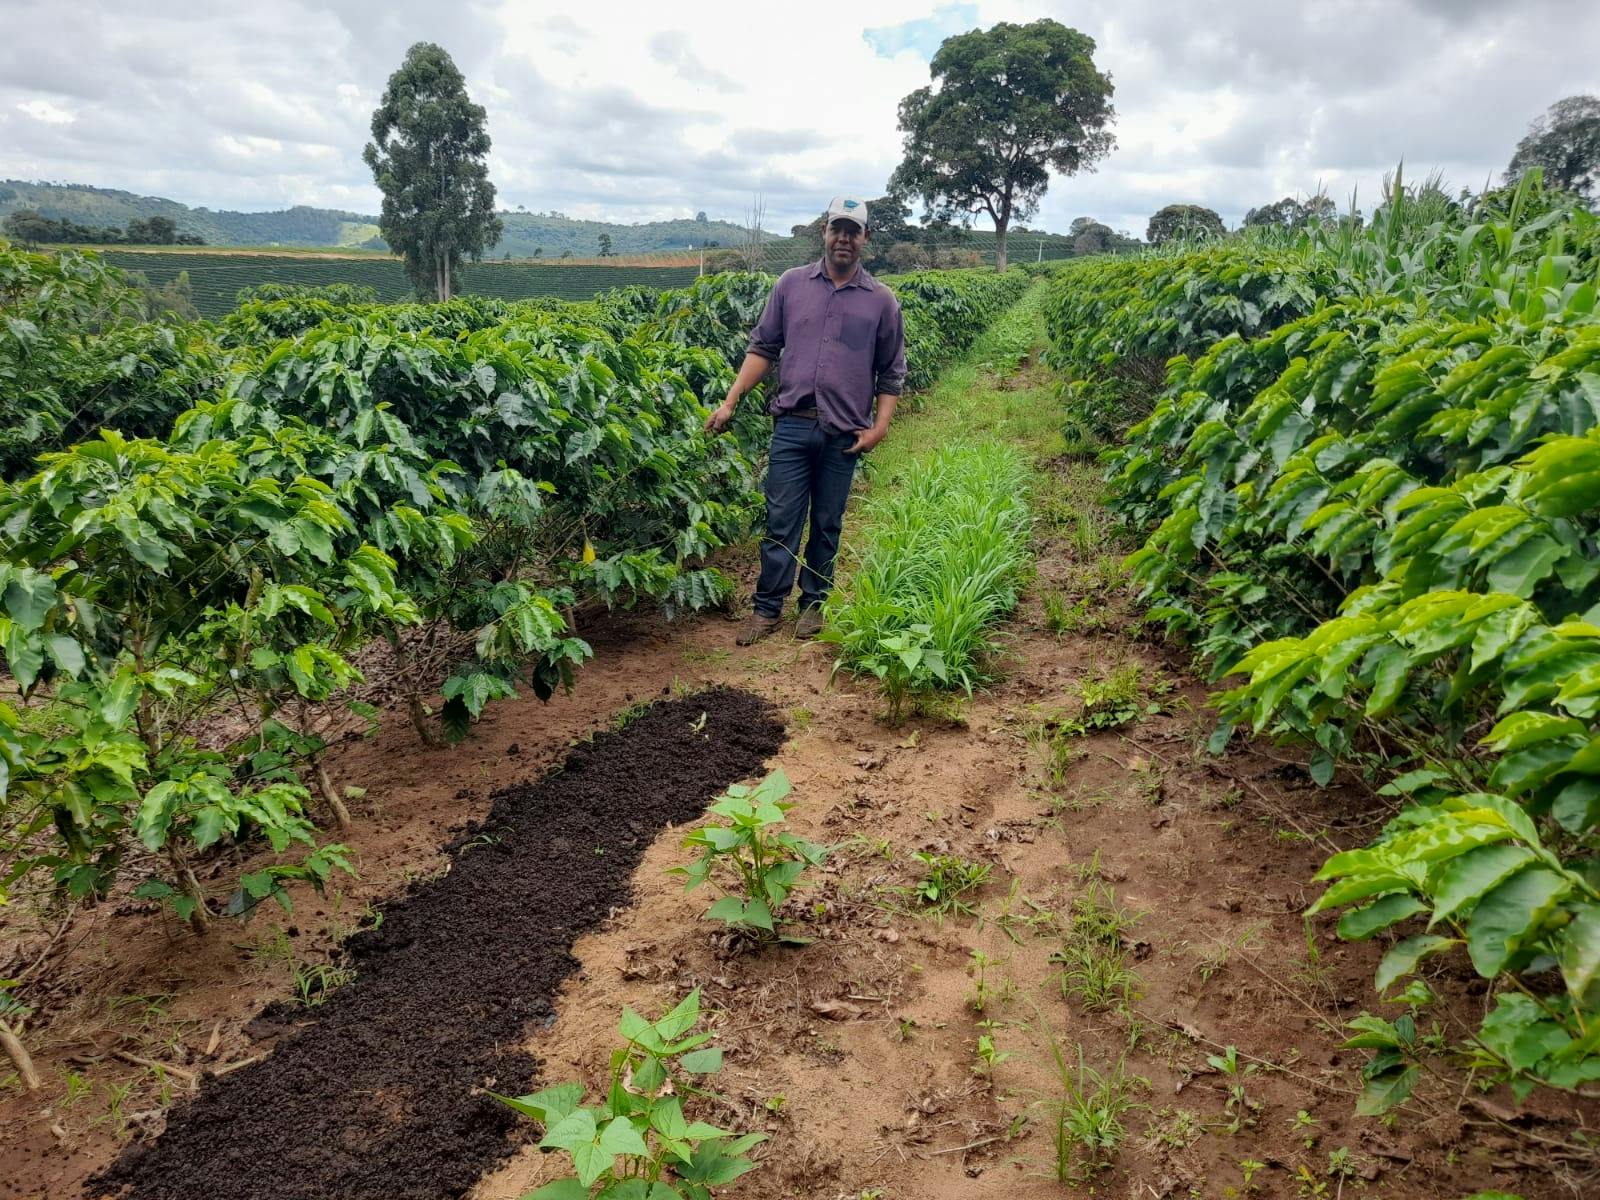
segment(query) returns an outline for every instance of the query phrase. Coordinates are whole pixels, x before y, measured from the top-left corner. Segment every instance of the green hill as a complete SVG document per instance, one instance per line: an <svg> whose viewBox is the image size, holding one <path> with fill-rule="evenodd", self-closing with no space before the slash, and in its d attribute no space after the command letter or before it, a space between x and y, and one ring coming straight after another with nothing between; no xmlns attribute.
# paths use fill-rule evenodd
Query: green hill
<svg viewBox="0 0 1600 1200"><path fill-rule="evenodd" d="M0 180L0 219L13 210L32 209L51 219L70 219L83 225L124 227L130 220L161 216L172 219L180 232L196 234L212 246L373 246L380 248L374 215L302 206L272 212L241 212L190 207L168 199L89 185ZM505 234L488 256L559 258L564 251L580 257L598 254L600 233L610 234L614 253L621 255L694 248L707 241L732 246L742 236L738 225L721 221L700 222L690 219L631 224L576 220L553 214L502 212Z"/></svg>

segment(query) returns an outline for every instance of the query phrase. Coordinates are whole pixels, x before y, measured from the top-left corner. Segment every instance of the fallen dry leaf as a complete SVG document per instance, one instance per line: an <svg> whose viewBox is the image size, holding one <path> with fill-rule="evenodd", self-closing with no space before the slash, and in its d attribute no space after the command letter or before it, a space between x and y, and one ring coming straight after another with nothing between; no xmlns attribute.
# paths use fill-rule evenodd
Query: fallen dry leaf
<svg viewBox="0 0 1600 1200"><path fill-rule="evenodd" d="M810 1010L828 1020L843 1021L857 1019L866 1015L868 1011L859 1005L843 1000L823 1000L810 1003Z"/></svg>

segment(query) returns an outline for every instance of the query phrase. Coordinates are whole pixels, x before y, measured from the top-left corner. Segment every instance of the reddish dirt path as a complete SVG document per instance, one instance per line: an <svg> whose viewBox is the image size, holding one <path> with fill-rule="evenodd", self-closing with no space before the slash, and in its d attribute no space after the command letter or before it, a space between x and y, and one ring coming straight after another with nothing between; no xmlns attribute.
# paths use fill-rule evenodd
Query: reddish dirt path
<svg viewBox="0 0 1600 1200"><path fill-rule="evenodd" d="M551 1081L601 1078L621 1004L657 1010L699 984L729 1056L717 1122L771 1132L760 1169L730 1191L744 1198L1058 1196L1046 1101L1057 1096L1046 1030L1103 1077L1121 1064L1130 1081L1123 1144L1092 1193L1111 1196L1241 1196L1247 1162L1257 1195L1457 1196L1494 1186L1532 1198L1578 1195L1574 1168L1490 1123L1507 1097L1428 1086L1393 1126L1352 1116L1362 1052L1339 1051L1330 1030L1374 1003L1369 980L1383 945L1344 946L1319 922L1308 940L1299 915L1327 846L1366 837L1374 802L1358 790L1318 790L1284 751L1237 750L1219 761L1204 754L1203 693L1172 652L1133 637L1126 596L1098 588L1063 536L1045 535L1037 581L1013 625L1004 681L963 708L963 724L921 719L893 731L878 723L873 693L830 675L828 649L777 638L746 651L733 647L733 625L712 615L669 626L652 617L619 615L587 629L597 654L570 698L494 706L471 740L453 750L423 751L397 713L375 739L342 747L331 762L336 781L366 787L353 837L363 875L329 903L302 896L293 921L269 914L200 945L154 916L100 914L73 931L62 964L61 1017L31 1035L47 1086L41 1102L8 1090L0 1101L0 1196L69 1198L118 1146L110 1088L132 1085L118 1108L125 1134L160 1126L160 1080L116 1051L190 1071L259 1054L244 1027L265 1003L290 994L288 957L321 962L334 934L360 925L364 910L439 867L450 832L485 814L491 790L529 779L625 706L707 684L730 683L766 696L786 714L790 738L777 760L796 785L795 829L842 845L815 890L796 899L814 946L722 958L698 893L686 898L662 870L685 859L679 830L656 839L635 875L639 902L581 941L553 1026L525 1043ZM1123 934L1132 1018L1063 997L1051 957L1083 896L1143 916ZM1041 723L1076 714L1077 683L1135 664L1158 714L1077 740L1051 779L1036 735ZM934 921L903 911L918 849L952 853L991 866L973 915ZM1059 639L1045 630L1040 598L1050 591L1088 597L1104 629ZM478 1200L511 1200L544 1180L547 1164L530 1148L473 1189ZM1522 1132L1560 1138L1561 1122L1598 1126L1594 1106L1545 1096ZM1446 964L1432 985L1462 1012L1483 1002L1476 981ZM1248 1065L1242 1106L1206 1059L1231 1044ZM973 1013L972 949L993 958L985 1013ZM980 1033L1008 1056L986 1073L974 1070ZM68 1071L88 1080L88 1092L68 1102Z"/></svg>

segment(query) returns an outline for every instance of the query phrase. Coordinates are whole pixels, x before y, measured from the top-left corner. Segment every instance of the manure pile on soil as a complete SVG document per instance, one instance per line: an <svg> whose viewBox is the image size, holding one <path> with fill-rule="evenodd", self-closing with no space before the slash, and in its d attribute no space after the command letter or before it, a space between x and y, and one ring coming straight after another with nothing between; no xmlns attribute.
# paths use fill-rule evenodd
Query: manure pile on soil
<svg viewBox="0 0 1600 1200"><path fill-rule="evenodd" d="M261 1063L207 1083L194 1099L173 1112L162 1137L133 1145L88 1188L91 1195L120 1194L131 1200L331 1200L433 1200L461 1195L516 1147L519 1117L472 1090L485 1084L514 1095L533 1088L539 1064L517 1047L533 1023L552 1018L554 996L576 965L570 945L629 898L629 878L647 846L667 824L692 820L728 785L755 774L782 743L783 727L766 701L737 689L721 688L655 705L621 731L599 734L538 781L496 793L488 820L457 842L449 873L414 887L412 895L387 907L380 927L353 937L348 947L359 977L335 993Z"/></svg>

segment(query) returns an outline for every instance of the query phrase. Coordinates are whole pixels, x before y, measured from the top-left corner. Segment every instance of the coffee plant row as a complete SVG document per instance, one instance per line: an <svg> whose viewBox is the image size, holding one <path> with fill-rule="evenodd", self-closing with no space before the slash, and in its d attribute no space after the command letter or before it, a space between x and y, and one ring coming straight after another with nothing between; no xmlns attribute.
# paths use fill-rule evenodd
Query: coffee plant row
<svg viewBox="0 0 1600 1200"><path fill-rule="evenodd" d="M1468 1048L1470 1061L1524 1093L1539 1083L1571 1090L1600 1079L1600 252L1596 218L1530 180L1468 213L1435 192L1398 185L1368 227L1347 221L1293 240L1238 240L1065 270L1053 285L1053 359L1077 378L1068 388L1080 430L1108 421L1107 408L1145 416L1108 452L1111 504L1145 539L1129 562L1157 621L1192 639L1222 677L1245 680L1220 694L1219 750L1237 725L1305 742L1318 783L1347 763L1407 802L1370 846L1333 856L1317 876L1330 885L1310 910L1346 909L1338 930L1356 940L1391 931L1376 985L1386 995L1439 955L1461 955L1493 986L1494 1002ZM1354 1044L1374 1048L1364 1107L1378 1112L1409 1095L1422 1056L1413 1016L1364 1019ZM1430 996L1417 978L1398 997L1416 1011ZM1148 362L1167 357L1164 376L1150 389Z"/></svg>
<svg viewBox="0 0 1600 1200"><path fill-rule="evenodd" d="M320 761L319 720L344 707L371 721L377 712L351 701L358 650L379 639L393 648L399 689L420 737L461 737L489 702L527 688L546 699L592 654L573 624L586 605L659 604L669 615L726 601L731 583L706 557L748 531L760 512L755 463L764 445L762 418L747 413L731 438L703 434L704 401L724 394L772 280L743 274L709 277L678 293L628 288L582 303L458 299L442 305L351 303L351 294L249 300L219 324L143 324L124 280L92 255L26 255L0 245L0 473L0 656L22 703L0 703L0 895L36 871L69 898L103 896L125 870L139 878L138 895L167 902L199 929L212 917L194 870L196 856L255 838L298 856L242 875L226 910L245 914L298 879L316 886L349 865L343 845L318 843L311 789L343 827L349 815ZM946 273L904 278L911 358L925 374L976 337L982 321L1022 290L1023 277Z"/></svg>

